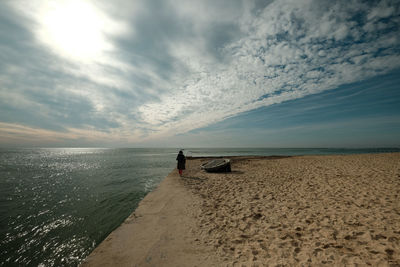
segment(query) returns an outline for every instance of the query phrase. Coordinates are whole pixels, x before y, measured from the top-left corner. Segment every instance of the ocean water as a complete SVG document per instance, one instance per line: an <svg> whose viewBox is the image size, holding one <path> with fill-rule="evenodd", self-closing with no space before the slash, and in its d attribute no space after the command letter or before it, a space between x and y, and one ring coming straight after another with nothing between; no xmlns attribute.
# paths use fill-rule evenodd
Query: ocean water
<svg viewBox="0 0 400 267"><path fill-rule="evenodd" d="M142 198L157 186L164 177L175 168L176 149L129 149L55 148L53 149L0 149L0 266L77 266L108 234L122 223L135 209ZM400 152L400 148L364 149L289 149L225 148L190 148L183 151L188 156L273 155L340 154L394 152Z"/></svg>
<svg viewBox="0 0 400 267"><path fill-rule="evenodd" d="M175 166L176 149L21 149L7 150L1 149L0 154L0 266L75 266L85 258L91 250L132 213L141 199L159 183Z"/></svg>

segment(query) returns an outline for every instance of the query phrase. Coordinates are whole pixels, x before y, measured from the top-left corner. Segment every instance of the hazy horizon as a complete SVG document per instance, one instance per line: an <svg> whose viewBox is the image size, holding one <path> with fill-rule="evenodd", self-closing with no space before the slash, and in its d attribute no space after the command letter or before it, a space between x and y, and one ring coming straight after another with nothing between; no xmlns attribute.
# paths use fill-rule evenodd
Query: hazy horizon
<svg viewBox="0 0 400 267"><path fill-rule="evenodd" d="M173 149L187 151L189 152L194 149L210 149L215 150L222 149L220 150L229 149L242 149L265 150L269 149L274 150L274 149L281 150L291 150L302 149L306 150L319 149L323 150L325 149L330 150L328 149L347 150L362 150L385 149L389 149L399 150L400 146L384 147L350 147L352 146L346 147L254 147L244 147L246 146L238 147L222 147L224 146L216 147L178 147L174 146L168 147L153 147L149 146L147 147L143 146L131 147L122 147L124 146L116 147L118 146L112 147L89 146L83 147L62 147L50 146L46 147L42 146L43 147L37 146L0 146L0 149Z"/></svg>

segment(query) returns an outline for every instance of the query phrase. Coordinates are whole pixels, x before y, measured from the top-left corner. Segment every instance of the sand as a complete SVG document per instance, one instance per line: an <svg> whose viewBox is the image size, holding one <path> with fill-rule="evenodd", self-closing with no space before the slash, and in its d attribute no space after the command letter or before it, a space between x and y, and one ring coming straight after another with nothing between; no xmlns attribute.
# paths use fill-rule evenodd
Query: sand
<svg viewBox="0 0 400 267"><path fill-rule="evenodd" d="M196 237L196 230L197 224L195 220L200 210L198 204L197 197L184 187L176 169L165 178L155 190L147 195L139 204L138 208L91 253L80 266L105 266L220 266L218 256L214 253L214 249L200 242L200 239Z"/></svg>
<svg viewBox="0 0 400 267"><path fill-rule="evenodd" d="M200 170L199 166L208 159L188 159L184 178L180 178L175 170L161 183L159 187L142 201L138 209L87 258L84 266L277 266L337 266L350 265L393 266L400 265L400 153L377 154L287 157L283 158L247 157L234 157L232 164L232 173L210 174Z"/></svg>

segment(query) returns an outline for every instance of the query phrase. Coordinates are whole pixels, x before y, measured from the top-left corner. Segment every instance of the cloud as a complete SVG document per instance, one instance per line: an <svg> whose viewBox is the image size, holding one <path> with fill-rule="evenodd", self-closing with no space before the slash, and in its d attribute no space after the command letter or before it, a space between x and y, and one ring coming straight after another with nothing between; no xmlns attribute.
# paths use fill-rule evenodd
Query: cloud
<svg viewBox="0 0 400 267"><path fill-rule="evenodd" d="M240 29L240 37L218 48L224 60L214 59L200 49L193 49L192 45L187 43L177 51L172 51L176 59L184 63L191 74L177 82L177 89L169 92L161 97L160 101L143 105L139 109L143 119L161 134L174 132L181 133L217 122L242 112L335 88L342 84L355 82L396 69L400 66L398 27L399 18L393 15L399 13L399 5L378 3L378 5L368 4L358 1L343 2L305 1L275 1L254 13L252 5L248 5L237 21L230 21Z"/></svg>
<svg viewBox="0 0 400 267"><path fill-rule="evenodd" d="M122 132L116 132L112 130L108 132L99 131L94 128L88 127L84 129L76 128L69 128L62 131L54 130L49 130L40 128L30 127L13 123L4 123L0 122L0 135L2 143L11 146L23 146L30 145L47 147L48 146L55 146L59 145L68 146L84 145L97 146L113 146L118 145L122 146L127 143L135 143L138 139L138 131Z"/></svg>
<svg viewBox="0 0 400 267"><path fill-rule="evenodd" d="M319 1L315 0L283 1L183 1L112 1L33 1L3 1L0 11L4 22L0 28L0 50L1 54L0 69L1 121L27 126L26 130L40 128L59 132L75 130L103 132L106 139L112 132L114 140L136 141L149 140L171 136L207 126L248 111L336 88L341 85L387 73L400 67L399 4L395 1ZM85 23L81 28L74 22Z"/></svg>
<svg viewBox="0 0 400 267"><path fill-rule="evenodd" d="M134 72L138 75L144 70L135 71L133 66L123 61L120 57L120 52L114 44L116 38L129 33L125 24L113 18L109 18L101 7L96 7L88 1L59 1L55 2L41 1L11 1L2 3L2 15L5 22L1 30L0 49L2 53L0 81L1 106L3 121L22 123L32 126L59 129L67 128L71 126L80 127L93 126L101 130L118 125L122 125L125 121L125 114L118 111L118 107L124 105L120 95L130 98L134 104L134 97L138 95L132 88L129 75ZM93 41L103 42L99 47L87 46L85 36L86 31L90 33L89 29L85 29L74 38L74 30L78 31L80 27L95 27ZM91 22L87 25L73 24L74 15L80 8L89 15ZM73 40L64 47L62 41L68 42L68 38ZM92 54L87 51L92 48L96 51ZM79 23L85 19L81 13ZM12 110L13 114L5 118ZM100 22L103 25L92 25ZM67 32L64 40L63 32Z"/></svg>

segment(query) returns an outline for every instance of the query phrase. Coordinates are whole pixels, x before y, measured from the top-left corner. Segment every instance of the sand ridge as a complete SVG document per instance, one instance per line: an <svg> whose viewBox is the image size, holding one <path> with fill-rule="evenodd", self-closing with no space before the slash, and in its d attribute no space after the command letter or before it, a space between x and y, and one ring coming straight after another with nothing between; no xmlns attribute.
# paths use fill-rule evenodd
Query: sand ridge
<svg viewBox="0 0 400 267"><path fill-rule="evenodd" d="M196 229L201 242L216 249L218 255L226 266L251 266L334 265L338 266L355 265L387 266L400 264L400 153L386 154L341 155L327 156L307 156L284 158L272 158L242 157L234 158L232 166L233 172L224 174L210 174L200 170L199 165L208 159L196 159L188 161L188 169L182 183L200 198Z"/></svg>

